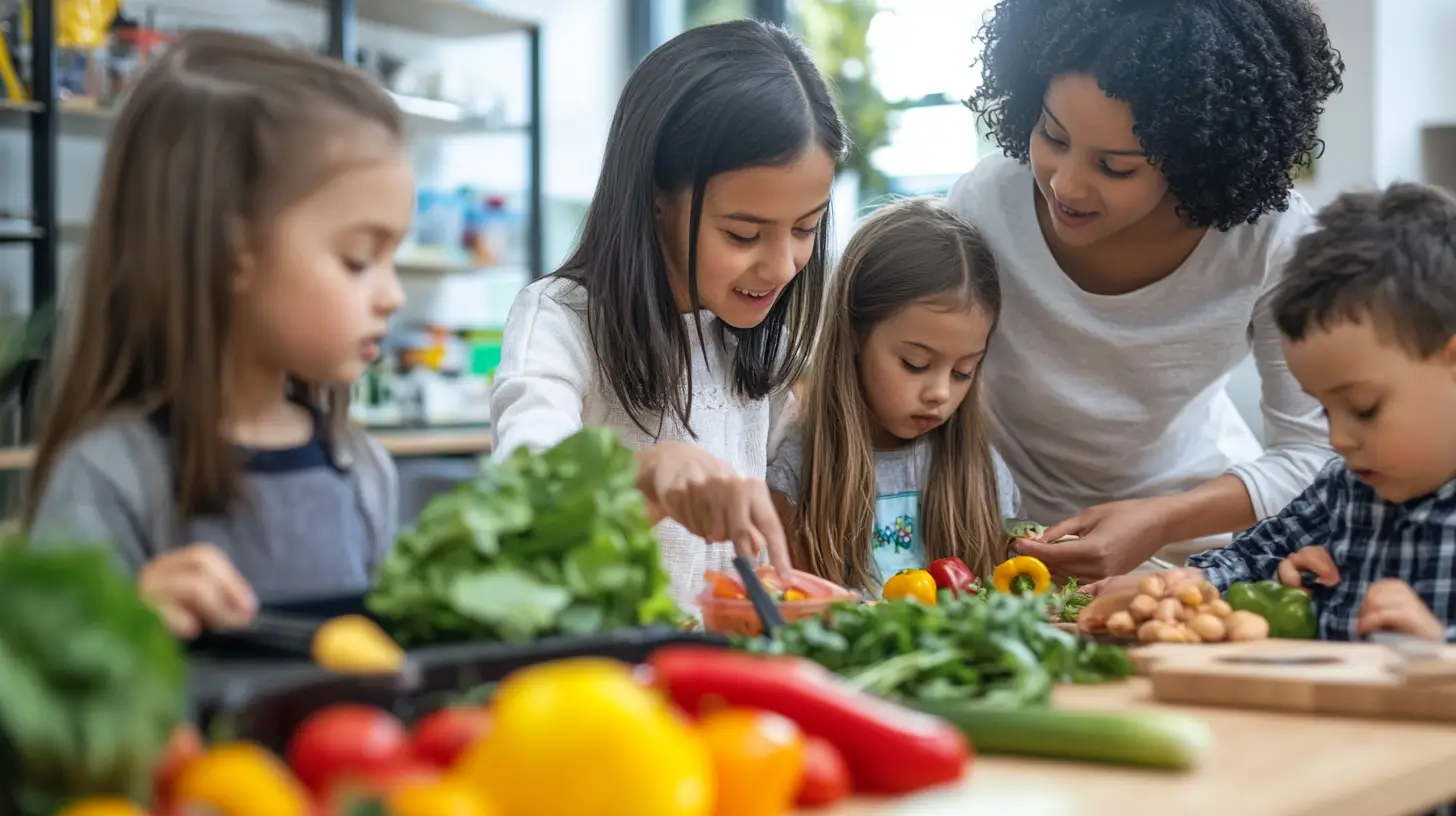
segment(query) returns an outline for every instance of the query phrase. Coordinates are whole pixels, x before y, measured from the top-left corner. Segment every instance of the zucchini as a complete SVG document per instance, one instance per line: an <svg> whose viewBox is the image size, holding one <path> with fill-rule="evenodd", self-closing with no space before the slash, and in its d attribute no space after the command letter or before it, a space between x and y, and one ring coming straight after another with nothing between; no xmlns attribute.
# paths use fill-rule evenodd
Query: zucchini
<svg viewBox="0 0 1456 816"><path fill-rule="evenodd" d="M1013 708L955 701L915 701L907 703L912 707L953 722L970 740L978 753L1016 755L1075 760L1175 770L1189 770L1205 756L1212 743L1212 734L1206 723L1186 715L1164 712L1101 712L1034 707Z"/></svg>

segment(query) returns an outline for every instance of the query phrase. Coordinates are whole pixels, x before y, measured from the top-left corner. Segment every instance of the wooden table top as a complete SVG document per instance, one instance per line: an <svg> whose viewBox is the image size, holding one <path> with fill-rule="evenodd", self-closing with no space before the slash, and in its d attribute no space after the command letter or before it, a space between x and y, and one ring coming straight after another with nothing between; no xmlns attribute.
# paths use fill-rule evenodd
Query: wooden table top
<svg viewBox="0 0 1456 816"><path fill-rule="evenodd" d="M1407 722L1291 715L1231 709L1166 706L1152 701L1147 679L1137 678L1114 685L1058 688L1055 703L1068 708L1166 710L1192 714L1210 724L1215 745L1200 767L1185 773L1130 769L1111 766L1006 757L977 757L962 784L900 800L854 802L831 812L835 816L961 816L965 814L995 814L1007 816L1142 816L1235 814L1245 816L1407 816L1456 798L1456 727Z"/></svg>
<svg viewBox="0 0 1456 816"><path fill-rule="evenodd" d="M372 436L390 453L397 457L453 456L484 455L490 451L493 442L490 428L483 427L455 427L407 429L371 432ZM0 448L0 470L24 470L30 467L34 458L34 449L30 446Z"/></svg>

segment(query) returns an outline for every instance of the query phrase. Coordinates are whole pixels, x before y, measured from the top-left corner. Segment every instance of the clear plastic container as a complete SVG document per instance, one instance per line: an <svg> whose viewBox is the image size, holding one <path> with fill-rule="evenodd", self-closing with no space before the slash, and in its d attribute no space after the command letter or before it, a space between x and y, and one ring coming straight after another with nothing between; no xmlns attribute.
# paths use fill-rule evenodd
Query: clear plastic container
<svg viewBox="0 0 1456 816"><path fill-rule="evenodd" d="M703 627L708 632L721 635L753 637L762 633L762 626L749 600L716 597L711 581L698 598ZM797 589L809 597L805 600L779 602L778 608L785 621L790 622L822 614L831 605L845 601L857 602L862 600L859 594L812 574L795 570L788 588ZM757 571L761 577L773 575L771 568L761 566Z"/></svg>

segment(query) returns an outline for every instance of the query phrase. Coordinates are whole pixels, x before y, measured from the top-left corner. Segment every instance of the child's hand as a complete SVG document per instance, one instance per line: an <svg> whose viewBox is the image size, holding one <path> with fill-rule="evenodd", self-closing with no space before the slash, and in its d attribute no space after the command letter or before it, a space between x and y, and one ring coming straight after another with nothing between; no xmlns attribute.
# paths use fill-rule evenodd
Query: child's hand
<svg viewBox="0 0 1456 816"><path fill-rule="evenodd" d="M1318 546L1307 546L1296 551L1288 557L1280 561L1277 568L1277 575L1280 582L1287 586L1298 588L1304 586L1300 575L1302 571L1312 572L1315 576L1316 582L1322 586L1331 587L1341 583L1338 570L1325 547Z"/></svg>
<svg viewBox="0 0 1456 816"><path fill-rule="evenodd" d="M760 551L767 549L771 564L786 580L791 568L783 527L767 486L762 480L741 476L724 462L700 448L680 442L664 442L651 447L642 454L639 487L658 515L672 518L693 533L711 542L731 541L739 555L755 560Z"/></svg>
<svg viewBox="0 0 1456 816"><path fill-rule="evenodd" d="M138 585L141 596L155 607L172 633L183 639L192 639L205 629L239 628L248 624L256 613L257 601L251 588L225 554L211 544L198 543L169 552L148 562L139 574Z"/></svg>
<svg viewBox="0 0 1456 816"><path fill-rule="evenodd" d="M1385 579L1375 583L1366 591L1357 625L1357 631L1362 635L1378 631L1393 631L1435 641L1444 641L1445 628L1410 585L1397 579Z"/></svg>

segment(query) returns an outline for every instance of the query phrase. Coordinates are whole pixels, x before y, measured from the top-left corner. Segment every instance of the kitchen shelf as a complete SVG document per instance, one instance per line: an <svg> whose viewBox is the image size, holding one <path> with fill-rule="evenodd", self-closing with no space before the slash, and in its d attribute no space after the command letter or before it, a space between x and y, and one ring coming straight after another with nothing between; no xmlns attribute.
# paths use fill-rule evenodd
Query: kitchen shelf
<svg viewBox="0 0 1456 816"><path fill-rule="evenodd" d="M523 125L492 122L455 103L416 96L391 93L406 118L406 126L410 135L433 136L457 134L528 133L529 129ZM105 137L109 132L117 111L114 107L71 105L63 104L59 108L58 120L62 134L89 137ZM27 126L30 115L42 109L38 103L0 100L0 127L18 128Z"/></svg>
<svg viewBox="0 0 1456 816"><path fill-rule="evenodd" d="M454 0L354 0L355 12L360 21L396 27L436 37L461 38L485 37L504 33L529 31L535 27L534 23L516 18L490 10L482 5ZM330 4L329 0L284 0L290 5L327 9Z"/></svg>
<svg viewBox="0 0 1456 816"><path fill-rule="evenodd" d="M370 436L395 458L413 458L435 456L481 456L489 453L494 441L489 427L471 427L413 428L409 429L369 431ZM0 448L0 471L21 471L29 469L33 463L35 451L32 446Z"/></svg>

